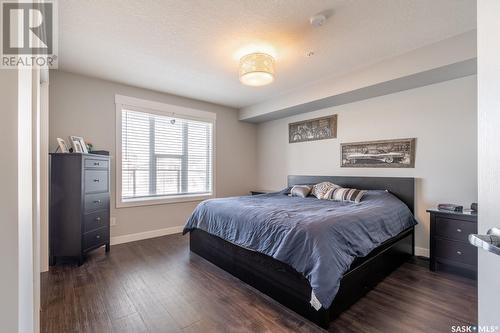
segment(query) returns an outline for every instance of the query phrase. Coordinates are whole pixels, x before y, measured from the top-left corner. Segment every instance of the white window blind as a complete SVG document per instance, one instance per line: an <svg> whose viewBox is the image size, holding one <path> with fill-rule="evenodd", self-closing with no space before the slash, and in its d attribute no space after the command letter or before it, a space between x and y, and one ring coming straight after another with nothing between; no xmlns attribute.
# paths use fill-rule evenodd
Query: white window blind
<svg viewBox="0 0 500 333"><path fill-rule="evenodd" d="M121 111L121 202L136 201L141 199L150 200L176 196L211 195L213 186L212 172L213 152L213 121L193 120L175 116L169 116L128 109L124 107Z"/></svg>

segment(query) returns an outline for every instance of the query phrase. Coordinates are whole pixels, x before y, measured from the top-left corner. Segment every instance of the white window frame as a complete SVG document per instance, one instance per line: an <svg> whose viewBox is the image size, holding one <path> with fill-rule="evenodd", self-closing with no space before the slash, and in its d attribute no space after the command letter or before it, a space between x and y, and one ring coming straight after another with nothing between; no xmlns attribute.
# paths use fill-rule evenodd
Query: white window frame
<svg viewBox="0 0 500 333"><path fill-rule="evenodd" d="M152 101L121 95L115 95L116 115L115 123L116 125L116 173L115 182L116 186L115 195L116 208L143 206L166 204L185 202L200 201L207 199L214 198L216 191L216 181L215 177L216 173L216 113L198 110ZM122 195L122 110L125 109L165 116L196 120L212 123L212 166L211 170L212 184L212 194L187 194L161 197L129 199L123 202Z"/></svg>

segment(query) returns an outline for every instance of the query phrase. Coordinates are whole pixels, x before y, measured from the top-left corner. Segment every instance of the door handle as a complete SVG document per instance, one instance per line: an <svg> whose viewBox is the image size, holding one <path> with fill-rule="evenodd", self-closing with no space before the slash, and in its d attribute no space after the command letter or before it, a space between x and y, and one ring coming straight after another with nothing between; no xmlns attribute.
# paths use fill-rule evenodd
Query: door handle
<svg viewBox="0 0 500 333"><path fill-rule="evenodd" d="M470 234L468 238L470 243L475 246L482 249L500 256L500 228L491 228L486 235Z"/></svg>

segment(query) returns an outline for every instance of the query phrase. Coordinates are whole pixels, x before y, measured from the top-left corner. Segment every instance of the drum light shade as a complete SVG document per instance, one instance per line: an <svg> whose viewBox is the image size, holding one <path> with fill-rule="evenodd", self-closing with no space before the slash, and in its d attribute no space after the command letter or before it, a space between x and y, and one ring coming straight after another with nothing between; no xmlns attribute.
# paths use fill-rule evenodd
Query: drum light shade
<svg viewBox="0 0 500 333"><path fill-rule="evenodd" d="M263 53L252 53L244 56L240 59L240 65L239 72L240 82L246 85L251 86L261 86L269 84L274 81L275 67L275 61L273 57L267 54Z"/></svg>

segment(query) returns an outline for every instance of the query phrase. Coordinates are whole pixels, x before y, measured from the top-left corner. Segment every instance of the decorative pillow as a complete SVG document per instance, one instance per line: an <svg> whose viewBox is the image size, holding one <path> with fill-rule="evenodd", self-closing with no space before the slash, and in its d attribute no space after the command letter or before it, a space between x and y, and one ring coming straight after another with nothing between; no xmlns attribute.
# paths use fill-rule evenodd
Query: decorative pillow
<svg viewBox="0 0 500 333"><path fill-rule="evenodd" d="M319 199L330 199L332 192L336 189L341 187L337 185L330 182L323 182L315 185L312 188L311 194Z"/></svg>
<svg viewBox="0 0 500 333"><path fill-rule="evenodd" d="M290 192L291 194L291 196L295 196L304 198L308 196L311 191L312 187L308 185L296 185L294 186L293 186Z"/></svg>
<svg viewBox="0 0 500 333"><path fill-rule="evenodd" d="M367 191L366 190L362 190L347 188L336 188L331 194L330 200L339 201L346 201L350 202L359 203L364 195Z"/></svg>

